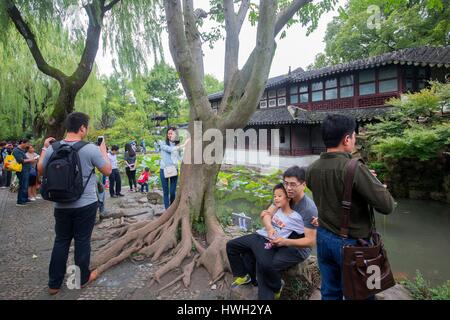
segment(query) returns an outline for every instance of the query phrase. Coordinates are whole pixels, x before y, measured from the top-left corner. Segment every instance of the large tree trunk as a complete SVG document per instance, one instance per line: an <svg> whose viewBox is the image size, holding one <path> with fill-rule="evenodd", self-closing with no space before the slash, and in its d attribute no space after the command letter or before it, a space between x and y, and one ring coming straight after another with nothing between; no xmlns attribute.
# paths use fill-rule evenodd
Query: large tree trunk
<svg viewBox="0 0 450 320"><path fill-rule="evenodd" d="M196 254L191 263L185 268L182 277L184 283L188 286L194 264L204 266L214 281L219 280L229 268L225 250L226 236L216 217L214 202L215 181L221 165L207 165L183 164L181 170L180 185L176 199L161 217L151 222L141 222L125 226L115 232L110 236L121 236L100 252L92 261L92 267L96 269L98 274L136 253L152 258L152 261L158 260L163 254L168 253L167 257L163 259L169 261L154 274L154 280L158 282L163 275L181 265L184 259ZM199 223L204 223L206 228L206 240L208 245L205 249L194 236L192 232L192 222Z"/></svg>
<svg viewBox="0 0 450 320"><path fill-rule="evenodd" d="M64 121L66 117L69 113L73 112L75 103L76 95L78 91L71 86L66 84L61 86L59 93L58 98L56 102L52 113L48 121L47 125L46 136L51 136L61 140L65 132Z"/></svg>
<svg viewBox="0 0 450 320"><path fill-rule="evenodd" d="M215 128L224 133L226 129L241 128L247 124L258 104L268 77L272 60L276 47L274 38L297 11L312 0L295 0L277 13L277 0L260 0L259 19L256 46L242 69L238 71L238 35L250 4L250 1L242 1L239 13L235 13L233 0L224 0L225 8L224 12L227 35L227 43L225 81L225 89L218 115L213 114L203 83L202 63L198 63L202 57L192 0L183 0L183 7L180 0L164 0L169 36L170 50L182 84L190 105L190 131L192 136L194 121L201 121L204 129ZM190 282L190 277L195 264L204 266L211 275L213 283L217 281L230 269L225 248L227 238L216 216L214 196L215 185L220 165L197 164L183 164L181 170L180 186L176 200L161 217L154 221L137 223L123 227L111 235L120 237L106 247L93 260L93 266L100 273L136 253L144 254L154 261L160 258L162 254L168 253L163 261L167 263L155 273L154 280L159 281L161 276L181 265L184 259L192 254L194 245L196 253L191 262L183 268L183 274L166 286L182 279L186 287ZM206 224L206 249L194 238L192 231L192 222Z"/></svg>

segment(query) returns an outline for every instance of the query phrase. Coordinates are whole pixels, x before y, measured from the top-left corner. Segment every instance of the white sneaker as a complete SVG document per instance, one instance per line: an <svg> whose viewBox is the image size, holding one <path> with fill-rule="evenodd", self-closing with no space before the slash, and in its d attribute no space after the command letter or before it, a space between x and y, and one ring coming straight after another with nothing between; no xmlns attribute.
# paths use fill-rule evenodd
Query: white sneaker
<svg viewBox="0 0 450 320"><path fill-rule="evenodd" d="M36 196L35 198L36 200L40 200L43 198L40 196Z"/></svg>
<svg viewBox="0 0 450 320"><path fill-rule="evenodd" d="M36 201L36 198L32 197L33 198L29 198L30 201Z"/></svg>

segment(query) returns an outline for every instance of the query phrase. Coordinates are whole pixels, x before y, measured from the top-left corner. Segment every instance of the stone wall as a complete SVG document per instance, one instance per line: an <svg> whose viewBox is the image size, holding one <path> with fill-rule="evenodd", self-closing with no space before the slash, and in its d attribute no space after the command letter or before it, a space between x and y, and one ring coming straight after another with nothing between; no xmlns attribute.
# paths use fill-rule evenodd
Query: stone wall
<svg viewBox="0 0 450 320"><path fill-rule="evenodd" d="M386 173L384 181L388 186L394 197L427 200L444 201L450 203L450 173L446 169L446 164L443 158L434 160L422 162L416 159L402 159L387 162L388 172Z"/></svg>

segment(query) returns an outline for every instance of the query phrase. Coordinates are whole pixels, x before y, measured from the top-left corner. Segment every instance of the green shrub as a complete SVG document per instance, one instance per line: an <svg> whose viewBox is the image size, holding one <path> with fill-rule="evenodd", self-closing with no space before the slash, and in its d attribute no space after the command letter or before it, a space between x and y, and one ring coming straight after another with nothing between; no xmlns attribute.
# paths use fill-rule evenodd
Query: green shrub
<svg viewBox="0 0 450 320"><path fill-rule="evenodd" d="M401 282L411 293L415 300L450 300L450 279L445 284L432 288L429 283L429 282L425 280L418 269L416 272L416 277L412 280L406 280Z"/></svg>

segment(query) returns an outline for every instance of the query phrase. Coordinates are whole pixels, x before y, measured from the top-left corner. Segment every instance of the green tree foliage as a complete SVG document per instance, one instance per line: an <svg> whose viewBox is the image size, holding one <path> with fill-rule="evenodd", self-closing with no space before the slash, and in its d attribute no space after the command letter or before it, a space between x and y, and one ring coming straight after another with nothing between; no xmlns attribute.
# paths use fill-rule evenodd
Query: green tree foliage
<svg viewBox="0 0 450 320"><path fill-rule="evenodd" d="M15 30L10 29L7 34L9 43L0 42L0 125L2 129L0 135L1 139L13 139L25 136L33 136L37 138L41 136L45 129L45 124L51 112L59 89L58 82L46 76L38 70L28 48ZM61 29L56 25L50 24L45 27L45 36L40 41L43 53L50 61L61 66L65 72L76 68L76 60L83 50L82 42L74 43L67 31ZM100 117L101 111L99 107L104 98L105 92L104 86L98 78L97 73L94 66L94 71L89 78L85 86L80 92L75 101L75 110L88 113L94 120Z"/></svg>
<svg viewBox="0 0 450 320"><path fill-rule="evenodd" d="M421 161L427 161L439 157L441 153L450 149L450 125L447 115L442 113L443 106L450 104L450 84L433 83L431 89L424 89L418 93L408 94L399 99L394 99L389 102L394 108L394 110L389 117L374 125L368 127L368 140L371 141L371 150L375 155L378 160L387 159L397 159L408 158L417 159Z"/></svg>
<svg viewBox="0 0 450 320"><path fill-rule="evenodd" d="M176 70L172 67L165 63L159 63L153 67L145 81L146 85L146 90L148 97L148 103L155 105L155 110L158 114L167 115L170 117L175 117L179 116L181 103L180 99L182 92L178 75Z"/></svg>
<svg viewBox="0 0 450 320"><path fill-rule="evenodd" d="M62 124L67 113L74 111L77 96L88 80L94 68L101 34L103 37L104 50L110 50L113 58L113 66L128 76L134 77L138 74L147 70L149 53L153 53L155 63L163 60L160 36L164 24L160 16L161 2L157 0L39 0L2 0L0 4L0 40L4 46L11 46L9 34L14 30L20 33L19 41L26 43L38 69L59 83L58 97L53 104L50 118L44 123L47 133L61 138L64 132ZM47 28L50 20L53 28L52 38L48 38ZM45 54L46 45L51 47L52 57ZM78 52L77 56L66 55L67 51ZM70 41L62 41L68 34Z"/></svg>
<svg viewBox="0 0 450 320"><path fill-rule="evenodd" d="M317 55L315 63L308 68L318 68L368 57L406 48L423 46L427 45L438 46L448 45L450 41L450 0L349 0L344 8L340 8L339 13L328 25L324 40L326 44L325 52Z"/></svg>
<svg viewBox="0 0 450 320"><path fill-rule="evenodd" d="M95 123L95 128L90 134L90 139L94 140L97 135L104 135L108 145L116 144L122 147L128 142L132 140L140 141L143 137L147 143L151 143L154 139L150 132L153 126L149 118L151 111L149 111L149 106L144 103L142 98L136 98L136 92L135 88L142 86L141 81L143 80L137 78L132 81L126 80L115 73L108 77L103 77L102 82L107 91L101 104L101 112L100 116Z"/></svg>
<svg viewBox="0 0 450 320"><path fill-rule="evenodd" d="M218 92L223 90L223 82L222 82L213 76L215 75L208 74L205 74L204 81L205 91L206 89L207 94L210 94Z"/></svg>

